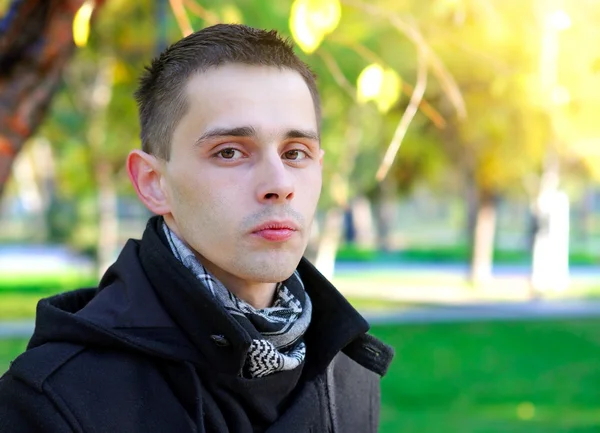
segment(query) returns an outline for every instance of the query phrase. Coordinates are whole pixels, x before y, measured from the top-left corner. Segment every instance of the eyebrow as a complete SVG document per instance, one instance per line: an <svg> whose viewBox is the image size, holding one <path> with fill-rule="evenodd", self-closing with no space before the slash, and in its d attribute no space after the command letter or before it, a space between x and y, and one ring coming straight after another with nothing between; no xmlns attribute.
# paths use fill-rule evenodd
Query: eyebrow
<svg viewBox="0 0 600 433"><path fill-rule="evenodd" d="M317 142L321 141L319 140L319 136L316 132L309 130L303 130L293 129L288 131L287 131L285 135L284 136L285 139L289 139L300 138L312 140Z"/></svg>
<svg viewBox="0 0 600 433"><path fill-rule="evenodd" d="M206 141L213 138L226 137L255 137L258 135L256 129L251 126L241 126L243 127L225 128L214 128L207 131L198 138L195 143L197 146L201 145ZM318 142L320 141L319 136L316 132L309 130L291 129L286 132L283 137L285 139L299 139L297 138L312 140Z"/></svg>
<svg viewBox="0 0 600 433"><path fill-rule="evenodd" d="M226 128L217 128L211 129L202 134L196 141L195 145L200 145L204 142L212 138L224 137L228 136L239 137L246 137L257 136L255 128L248 126L242 126L244 127Z"/></svg>

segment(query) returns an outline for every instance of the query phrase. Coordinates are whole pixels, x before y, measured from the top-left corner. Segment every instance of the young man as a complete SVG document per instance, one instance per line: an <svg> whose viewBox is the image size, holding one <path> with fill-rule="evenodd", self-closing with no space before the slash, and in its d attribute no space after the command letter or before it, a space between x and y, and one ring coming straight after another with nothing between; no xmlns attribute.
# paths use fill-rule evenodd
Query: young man
<svg viewBox="0 0 600 433"><path fill-rule="evenodd" d="M150 219L141 241L130 240L96 289L82 289L40 301L35 330L26 352L14 361L0 382L0 432L249 432L376 432L379 407L379 377L385 373L392 356L391 349L367 334L368 324L303 256L321 189L320 104L312 72L276 34L239 25L216 25L193 34L169 47L146 71L136 95L139 104L143 150L132 150L127 161L128 174L140 199L156 216Z"/></svg>

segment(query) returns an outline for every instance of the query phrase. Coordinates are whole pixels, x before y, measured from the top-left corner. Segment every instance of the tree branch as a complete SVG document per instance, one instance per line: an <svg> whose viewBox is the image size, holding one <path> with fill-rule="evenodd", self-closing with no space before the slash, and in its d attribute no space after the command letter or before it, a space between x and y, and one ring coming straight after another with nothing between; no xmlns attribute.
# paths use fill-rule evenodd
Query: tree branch
<svg viewBox="0 0 600 433"><path fill-rule="evenodd" d="M182 0L169 0L170 5L178 24L184 38L194 32L190 21L188 17Z"/></svg>
<svg viewBox="0 0 600 433"><path fill-rule="evenodd" d="M447 123L443 116L432 106L424 99L420 103L419 108L424 115L439 129L442 129L446 127ZM369 62L382 65L386 65L382 58L362 44L356 43L350 43L345 45L352 49ZM402 79L402 91L407 94L409 98L412 97L415 88L409 83Z"/></svg>
<svg viewBox="0 0 600 433"><path fill-rule="evenodd" d="M324 50L317 51L317 53L322 59L336 82L351 98L354 101L356 101L356 90L354 87L344 75L341 69L337 63L332 55L328 52Z"/></svg>
<svg viewBox="0 0 600 433"><path fill-rule="evenodd" d="M376 174L376 179L380 182L384 180L396 156L408 128L417 111L419 105L423 98L427 83L427 66L428 64L427 53L418 50L417 80L414 91L412 95L408 106L404 112L399 123L381 164Z"/></svg>
<svg viewBox="0 0 600 433"><path fill-rule="evenodd" d="M417 48L421 52L426 54L431 67L432 72L440 82L443 90L451 102L460 118L465 118L467 114L465 104L460 91L454 79L437 55L428 45L420 32L413 26L407 23L396 14L373 5L359 1L351 0L341 0L341 4L361 10L373 16L384 18L388 20L392 26L411 41Z"/></svg>
<svg viewBox="0 0 600 433"><path fill-rule="evenodd" d="M217 24L221 22L219 16L214 13L203 7L194 0L184 0L187 7L193 14L204 20L207 24L212 25Z"/></svg>

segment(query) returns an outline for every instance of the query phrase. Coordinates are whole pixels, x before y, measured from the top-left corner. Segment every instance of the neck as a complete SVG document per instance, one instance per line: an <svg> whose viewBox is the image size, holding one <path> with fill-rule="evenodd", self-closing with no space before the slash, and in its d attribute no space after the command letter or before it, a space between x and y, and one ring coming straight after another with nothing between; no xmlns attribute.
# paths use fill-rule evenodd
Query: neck
<svg viewBox="0 0 600 433"><path fill-rule="evenodd" d="M176 224L169 216L164 216L165 222L170 230L193 252L199 262L229 290L233 294L253 307L257 309L261 309L269 307L273 304L277 283L254 282L242 279L221 269L205 258L201 255L182 239L178 231Z"/></svg>
<svg viewBox="0 0 600 433"><path fill-rule="evenodd" d="M192 250L194 254L203 267L224 285L226 289L242 300L259 310L265 308L270 307L273 303L275 296L275 289L278 283L266 283L244 280L223 270L203 257L196 251Z"/></svg>
<svg viewBox="0 0 600 433"><path fill-rule="evenodd" d="M211 267L201 261L202 265L210 272L232 293L256 309L261 309L269 307L273 304L275 295L276 283L250 282L241 280L233 276L222 272L218 269L211 269Z"/></svg>

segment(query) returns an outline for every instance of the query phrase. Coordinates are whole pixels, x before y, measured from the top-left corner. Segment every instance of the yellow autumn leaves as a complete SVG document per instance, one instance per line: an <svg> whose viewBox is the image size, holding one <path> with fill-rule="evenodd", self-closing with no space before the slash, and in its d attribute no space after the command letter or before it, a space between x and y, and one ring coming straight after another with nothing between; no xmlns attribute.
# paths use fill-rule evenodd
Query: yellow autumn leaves
<svg viewBox="0 0 600 433"><path fill-rule="evenodd" d="M296 43L302 50L308 54L313 53L319 46L326 35L334 31L338 25L341 17L341 6L339 0L295 0L292 5L289 22L292 35Z"/></svg>
<svg viewBox="0 0 600 433"><path fill-rule="evenodd" d="M339 0L295 0L292 5L289 23L292 35L296 43L305 53L310 54L316 51L326 36L334 31L339 24L341 17L341 5ZM399 100L401 86L401 78L394 70L377 64L371 64L364 68L357 80L356 95L358 103L374 102L380 112L385 113Z"/></svg>
<svg viewBox="0 0 600 433"><path fill-rule="evenodd" d="M95 5L93 0L86 0L78 10L74 17L72 26L73 38L74 42L77 47L84 47L87 43L90 30L90 20Z"/></svg>
<svg viewBox="0 0 600 433"><path fill-rule="evenodd" d="M377 64L371 64L362 70L357 81L357 100L362 103L373 101L376 105L380 112L385 113L398 101L400 95L401 85L401 79L397 73L392 69L383 67Z"/></svg>
<svg viewBox="0 0 600 433"><path fill-rule="evenodd" d="M339 0L295 0L292 5L289 21L290 28L293 38L301 50L308 54L314 53L321 44L326 36L331 33L338 27L341 17L341 5ZM385 113L398 101L401 89L401 79L394 70L377 64L371 64L364 68L357 79L356 92L357 101L361 103L374 102L380 112ZM89 37L90 27L90 21L95 5L94 0L85 0L80 8L75 14L72 27L74 43L79 47L84 47Z"/></svg>

